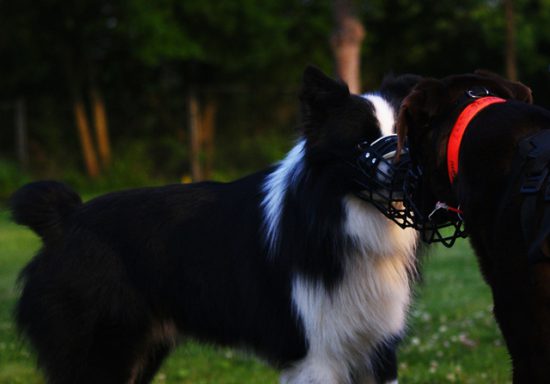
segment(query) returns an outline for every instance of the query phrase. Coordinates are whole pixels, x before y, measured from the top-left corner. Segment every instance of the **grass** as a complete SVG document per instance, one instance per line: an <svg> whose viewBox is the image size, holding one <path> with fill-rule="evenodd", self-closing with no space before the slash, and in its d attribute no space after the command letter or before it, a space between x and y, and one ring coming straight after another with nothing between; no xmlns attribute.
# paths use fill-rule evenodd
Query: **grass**
<svg viewBox="0 0 550 384"><path fill-rule="evenodd" d="M488 288L482 281L472 252L467 242L461 241L449 250L435 246L426 257L423 268L424 281L417 287L414 306L411 310L409 332L400 349L399 356L400 383L510 383L509 374L510 364L501 338L491 313L491 297ZM11 318L11 314L17 295L15 285L17 273L30 258L40 245L38 238L28 230L10 223L6 212L0 212L0 383L13 383L36 384L45 382L36 370L33 356L17 336ZM252 357L231 350L214 348L190 342L178 348L165 363L156 378L155 384L274 384L278 382L277 372Z"/></svg>

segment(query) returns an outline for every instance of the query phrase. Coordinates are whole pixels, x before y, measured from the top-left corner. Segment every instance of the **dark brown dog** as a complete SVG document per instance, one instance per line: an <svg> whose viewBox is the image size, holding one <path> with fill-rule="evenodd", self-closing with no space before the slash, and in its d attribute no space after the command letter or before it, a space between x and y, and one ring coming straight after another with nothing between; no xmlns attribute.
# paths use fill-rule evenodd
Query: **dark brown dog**
<svg viewBox="0 0 550 384"><path fill-rule="evenodd" d="M502 332L512 359L514 383L548 383L550 379L550 258L546 210L550 211L550 205L537 190L528 195L520 192L528 177L526 169L529 156L518 157L518 148L533 137L544 135L550 130L550 111L533 105L530 89L520 83L508 81L488 72L479 71L474 74L456 75L439 80L429 79L420 82L403 102L400 112L398 126L401 144L407 139L413 161L423 170L421 178L422 194L413 197L423 217L427 217L438 201L460 209L483 275L492 290L494 303L494 314ZM447 154L448 139L459 115L465 107L486 92L507 100L489 106L479 112L468 125L459 148L458 171L453 181L449 178ZM535 258L531 257L534 241L526 230L528 225L539 240ZM525 203L529 197L534 207L527 209ZM542 154L550 159L550 150ZM544 175L544 183L549 184L548 177Z"/></svg>

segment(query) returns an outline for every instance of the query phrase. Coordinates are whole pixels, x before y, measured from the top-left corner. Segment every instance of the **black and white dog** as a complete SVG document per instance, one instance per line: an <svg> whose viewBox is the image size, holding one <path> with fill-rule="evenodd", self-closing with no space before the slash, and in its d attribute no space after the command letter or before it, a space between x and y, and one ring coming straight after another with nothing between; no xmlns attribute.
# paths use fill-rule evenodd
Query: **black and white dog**
<svg viewBox="0 0 550 384"><path fill-rule="evenodd" d="M34 182L17 191L11 200L14 220L33 229L43 239L43 247L21 274L22 294L16 309L16 321L23 334L31 341L49 383L148 383L180 336L250 350L282 369L281 383L298 384L338 384L396 381L395 343L404 331L415 261L416 231L401 229L366 202L355 197L360 188L356 181L362 176L357 168L358 144L394 133L395 107L418 79L410 75L386 81L379 94L360 96L350 94L346 85L329 78L313 67L306 68L301 95L303 119L303 137L278 165L228 184L209 182L132 190L108 194L85 203L71 189L57 182Z"/></svg>

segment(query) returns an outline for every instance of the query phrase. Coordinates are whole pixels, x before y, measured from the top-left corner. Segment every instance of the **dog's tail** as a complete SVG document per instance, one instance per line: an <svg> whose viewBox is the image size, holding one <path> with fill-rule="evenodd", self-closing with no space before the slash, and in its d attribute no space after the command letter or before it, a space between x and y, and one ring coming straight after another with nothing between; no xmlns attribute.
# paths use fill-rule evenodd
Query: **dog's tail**
<svg viewBox="0 0 550 384"><path fill-rule="evenodd" d="M52 181L39 181L30 183L22 187L13 194L10 200L10 207L13 219L16 223L28 226L46 241L54 240L60 236L64 219L72 213L82 202L79 195L63 183Z"/></svg>

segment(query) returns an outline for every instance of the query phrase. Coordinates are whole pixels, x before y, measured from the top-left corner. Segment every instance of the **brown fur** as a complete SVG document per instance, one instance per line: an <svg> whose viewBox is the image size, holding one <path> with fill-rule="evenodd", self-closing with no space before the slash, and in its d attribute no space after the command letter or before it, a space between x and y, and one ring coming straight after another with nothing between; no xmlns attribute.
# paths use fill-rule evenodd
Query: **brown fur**
<svg viewBox="0 0 550 384"><path fill-rule="evenodd" d="M423 196L417 197L421 202L420 206L428 208L440 201L457 204L464 212L464 220L483 275L493 294L495 316L505 339L512 359L514 383L547 383L550 377L550 258L534 264L530 263L527 254L531 244L523 236L521 220L522 202L514 160L519 141L543 129L550 129L550 112L532 105L531 89L520 83L512 82L485 71L478 71L474 74L450 76L441 80L427 79L419 83L403 101L397 123L401 147L407 138L412 160L423 168ZM459 105L466 92L474 87L484 87L494 95L511 100L507 103L490 106L478 114L470 124L461 143L458 174L452 186L447 175L446 153L448 137L460 111ZM535 215L540 216L543 207L539 206ZM540 220L539 216L531 220Z"/></svg>

